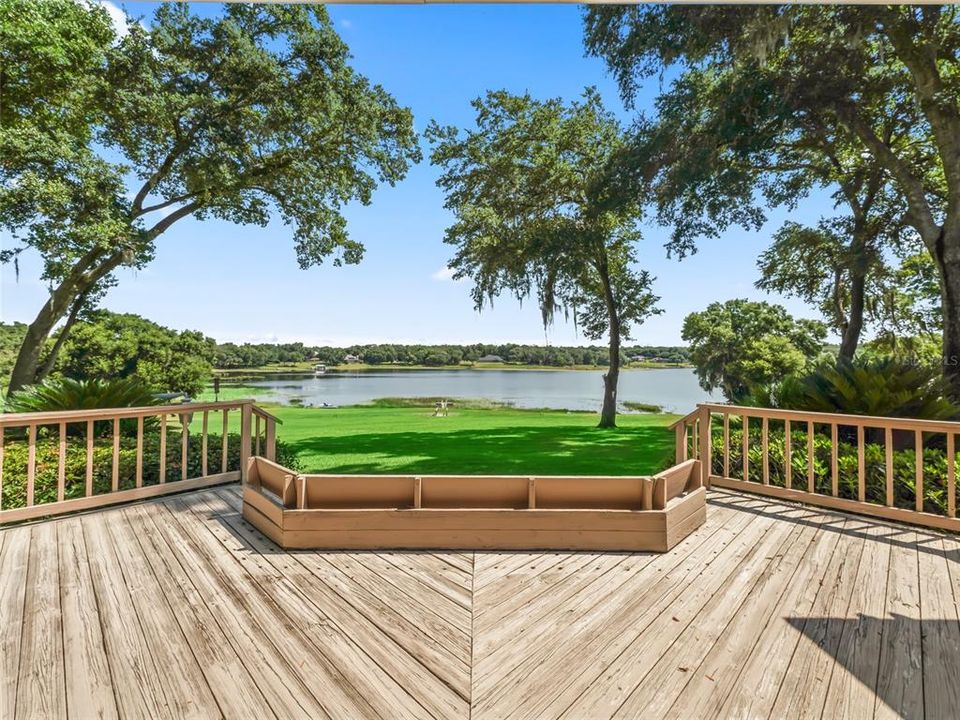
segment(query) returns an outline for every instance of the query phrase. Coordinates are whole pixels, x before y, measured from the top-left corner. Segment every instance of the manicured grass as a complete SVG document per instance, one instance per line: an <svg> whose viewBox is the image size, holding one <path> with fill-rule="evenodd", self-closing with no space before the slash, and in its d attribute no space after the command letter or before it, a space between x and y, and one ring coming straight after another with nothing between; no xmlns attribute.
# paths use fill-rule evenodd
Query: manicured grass
<svg viewBox="0 0 960 720"><path fill-rule="evenodd" d="M351 473L496 474L545 474L628 475L653 473L671 464L674 440L667 426L677 415L621 415L616 430L596 429L597 418L594 414L506 409L480 409L452 408L448 417L432 417L432 408L357 406L332 409L269 407L284 423L278 427L278 437L297 452L305 472Z"/></svg>

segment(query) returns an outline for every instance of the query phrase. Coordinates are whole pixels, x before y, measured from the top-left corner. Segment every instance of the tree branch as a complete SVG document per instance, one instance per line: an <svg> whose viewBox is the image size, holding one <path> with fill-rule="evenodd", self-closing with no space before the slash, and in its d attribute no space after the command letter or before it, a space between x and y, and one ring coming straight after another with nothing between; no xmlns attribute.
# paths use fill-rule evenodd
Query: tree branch
<svg viewBox="0 0 960 720"><path fill-rule="evenodd" d="M916 45L913 36L922 37L924 31L914 23L915 34L909 31L899 8L883 11L881 23L894 48L913 79L917 96L924 113L929 121L941 156L947 181L955 197L960 198L960 111L958 111L956 98L945 89L937 64L937 49L924 44Z"/></svg>
<svg viewBox="0 0 960 720"><path fill-rule="evenodd" d="M62 346L67 338L72 327L76 322L78 317L95 285L95 283L79 294L73 303L68 317L45 361L43 365L39 370L35 379L36 382L42 382L51 372L55 364Z"/></svg>
<svg viewBox="0 0 960 720"><path fill-rule="evenodd" d="M849 104L845 104L838 108L838 114L842 122L861 139L877 160L890 171L900 184L908 203L910 222L917 230L929 248L940 235L940 227L927 200L922 181L912 171L910 167L887 146Z"/></svg>
<svg viewBox="0 0 960 720"><path fill-rule="evenodd" d="M168 207L174 204L182 202L193 197L195 197L200 193L188 193L171 198L163 202L141 209L139 213L140 216Z"/></svg>
<svg viewBox="0 0 960 720"><path fill-rule="evenodd" d="M200 207L200 203L195 201L180 208L162 219L146 232L151 239L160 235L176 222L181 219L191 214Z"/></svg>

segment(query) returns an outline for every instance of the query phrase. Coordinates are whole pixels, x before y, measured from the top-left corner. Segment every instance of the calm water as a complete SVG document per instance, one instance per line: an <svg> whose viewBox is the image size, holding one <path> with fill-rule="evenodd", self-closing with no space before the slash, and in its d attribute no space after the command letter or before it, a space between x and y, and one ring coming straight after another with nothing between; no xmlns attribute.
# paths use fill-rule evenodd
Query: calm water
<svg viewBox="0 0 960 720"><path fill-rule="evenodd" d="M518 407L599 411L602 394L602 371L537 371L461 370L410 371L394 371L328 374L320 377L295 375L243 381L244 386L259 388L256 394L262 400L286 403L297 399L306 405L320 406L325 403L334 406L358 404L385 397L422 397L481 398L512 403ZM672 412L688 412L699 402L710 400L711 396L700 388L692 370L684 368L622 371L620 379L619 400L657 404Z"/></svg>

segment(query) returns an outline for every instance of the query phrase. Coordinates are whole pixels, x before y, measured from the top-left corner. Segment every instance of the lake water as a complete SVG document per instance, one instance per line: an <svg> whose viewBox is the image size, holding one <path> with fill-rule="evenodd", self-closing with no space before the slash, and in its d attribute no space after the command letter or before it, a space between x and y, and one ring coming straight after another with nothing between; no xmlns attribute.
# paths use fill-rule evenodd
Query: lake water
<svg viewBox="0 0 960 720"><path fill-rule="evenodd" d="M425 397L480 398L510 403L521 408L546 408L599 411L602 398L602 371L542 370L443 370L409 371L397 370L353 373L333 373L317 377L310 375L288 375L242 381L244 386L256 388L257 399L287 404L295 400L311 406L337 406L358 404L385 397ZM698 403L717 399L701 389L692 370L684 368L621 371L618 399L659 405L670 412L687 413Z"/></svg>

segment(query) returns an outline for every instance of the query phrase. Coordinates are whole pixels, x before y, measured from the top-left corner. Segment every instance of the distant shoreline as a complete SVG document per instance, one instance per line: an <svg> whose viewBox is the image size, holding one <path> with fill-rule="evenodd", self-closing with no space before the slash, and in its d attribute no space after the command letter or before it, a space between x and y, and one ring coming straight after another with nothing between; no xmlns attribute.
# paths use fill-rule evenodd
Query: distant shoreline
<svg viewBox="0 0 960 720"><path fill-rule="evenodd" d="M549 366L502 363L476 363L438 366L385 364L346 364L327 367L325 374L333 375L349 373L382 372L464 371L469 370L533 371L605 371L608 366L594 365ZM233 377L313 374L315 363L290 363L281 365L273 365L248 368L214 369L215 376L225 379ZM691 364L643 363L632 363L622 367L620 371L675 369L693 369Z"/></svg>

